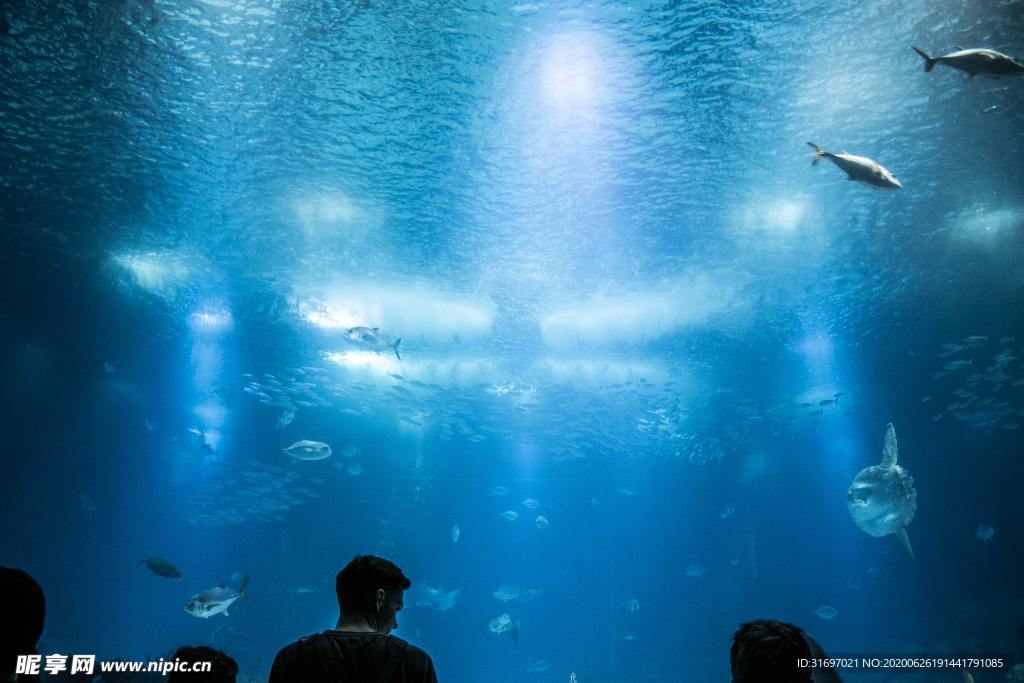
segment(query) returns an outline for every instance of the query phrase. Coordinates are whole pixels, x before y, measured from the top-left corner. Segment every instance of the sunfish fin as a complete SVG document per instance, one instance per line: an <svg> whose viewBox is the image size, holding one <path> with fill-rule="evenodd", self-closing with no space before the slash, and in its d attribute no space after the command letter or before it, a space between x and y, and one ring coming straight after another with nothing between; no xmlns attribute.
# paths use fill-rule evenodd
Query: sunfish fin
<svg viewBox="0 0 1024 683"><path fill-rule="evenodd" d="M398 360L401 361L401 358L399 352L399 348L398 348L402 338L398 338L392 346L393 349Z"/></svg>
<svg viewBox="0 0 1024 683"><path fill-rule="evenodd" d="M964 683L974 683L973 677L970 672L965 669L963 672L963 679Z"/></svg>
<svg viewBox="0 0 1024 683"><path fill-rule="evenodd" d="M817 165L821 158L825 157L828 153L823 149L815 143L807 142L808 145L812 147L815 151L815 155L812 161L812 166Z"/></svg>
<svg viewBox="0 0 1024 683"><path fill-rule="evenodd" d="M925 52L916 46L912 46L912 49L916 52L925 60L924 69L925 72L930 72L934 67L936 60L930 56Z"/></svg>
<svg viewBox="0 0 1024 683"><path fill-rule="evenodd" d="M896 534L899 539L910 555L912 559L916 559L913 552L905 527L900 527Z"/></svg>
<svg viewBox="0 0 1024 683"><path fill-rule="evenodd" d="M228 611L226 608L222 613L225 617L229 616Z"/></svg>
<svg viewBox="0 0 1024 683"><path fill-rule="evenodd" d="M890 422L886 427L881 465L884 467L892 467L897 464L898 454L898 449L894 426Z"/></svg>

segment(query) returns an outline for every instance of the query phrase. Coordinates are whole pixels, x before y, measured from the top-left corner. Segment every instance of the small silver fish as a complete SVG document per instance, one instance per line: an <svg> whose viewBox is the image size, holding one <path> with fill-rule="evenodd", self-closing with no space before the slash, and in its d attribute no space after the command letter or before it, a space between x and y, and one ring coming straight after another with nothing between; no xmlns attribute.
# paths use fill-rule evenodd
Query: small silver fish
<svg viewBox="0 0 1024 683"><path fill-rule="evenodd" d="M279 430L287 426L292 423L296 415L295 410L287 409L282 412L276 424L276 429Z"/></svg>
<svg viewBox="0 0 1024 683"><path fill-rule="evenodd" d="M324 443L310 440L301 440L294 443L287 448L282 449L283 453L295 460L300 460L313 461L325 459L332 455L332 450L330 446Z"/></svg>
<svg viewBox="0 0 1024 683"><path fill-rule="evenodd" d="M513 510L507 510L499 516L508 521L516 521L519 517L519 513Z"/></svg>

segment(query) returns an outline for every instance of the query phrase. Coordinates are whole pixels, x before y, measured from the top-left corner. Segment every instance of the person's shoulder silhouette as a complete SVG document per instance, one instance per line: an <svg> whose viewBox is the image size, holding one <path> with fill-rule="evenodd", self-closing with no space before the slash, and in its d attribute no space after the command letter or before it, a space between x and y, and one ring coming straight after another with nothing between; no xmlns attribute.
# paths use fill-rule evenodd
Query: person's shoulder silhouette
<svg viewBox="0 0 1024 683"><path fill-rule="evenodd" d="M37 655L36 647L44 627L46 611L45 597L42 588L31 575L20 569L0 567L0 602L4 605L0 638L0 675L4 681L19 681L38 680L37 676L16 675L17 657L21 655Z"/></svg>

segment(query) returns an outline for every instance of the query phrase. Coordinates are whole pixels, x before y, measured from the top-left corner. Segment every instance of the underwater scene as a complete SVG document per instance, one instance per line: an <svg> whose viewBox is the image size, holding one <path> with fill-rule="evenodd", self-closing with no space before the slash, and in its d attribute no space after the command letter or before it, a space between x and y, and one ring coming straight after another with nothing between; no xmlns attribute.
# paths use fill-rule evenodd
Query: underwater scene
<svg viewBox="0 0 1024 683"><path fill-rule="evenodd" d="M14 0L0 4L0 453L0 565L26 570L45 591L46 617L38 653L94 654L98 660L159 660L184 645L212 645L238 662L238 681L265 681L280 648L338 623L335 575L357 554L389 558L412 580L393 634L429 653L440 681L563 683L730 681L730 638L742 622L772 618L799 626L831 657L959 658L959 663L838 669L844 682L1024 681L1024 1L837 0L638 1Z"/></svg>

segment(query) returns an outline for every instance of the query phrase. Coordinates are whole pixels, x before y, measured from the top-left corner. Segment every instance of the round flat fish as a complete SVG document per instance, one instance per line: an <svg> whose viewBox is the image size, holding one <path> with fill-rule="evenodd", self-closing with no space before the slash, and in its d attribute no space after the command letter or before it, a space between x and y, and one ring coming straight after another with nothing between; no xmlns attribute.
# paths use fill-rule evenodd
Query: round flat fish
<svg viewBox="0 0 1024 683"><path fill-rule="evenodd" d="M913 485L913 479L906 470L897 464L898 452L894 428L891 423L886 426L885 442L881 464L865 468L858 473L848 491L848 508L853 521L864 531L874 537L896 534L913 559L913 553L905 527L910 524L917 508L917 493Z"/></svg>
<svg viewBox="0 0 1024 683"><path fill-rule="evenodd" d="M295 460L300 460L313 461L325 459L332 455L332 450L330 446L324 443L310 440L302 440L294 443L287 448L283 449L284 453Z"/></svg>

